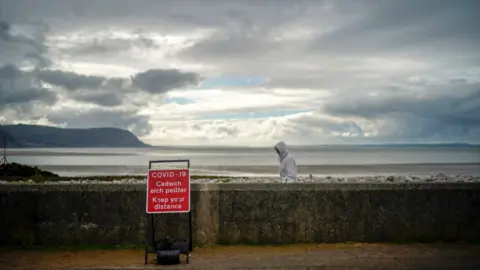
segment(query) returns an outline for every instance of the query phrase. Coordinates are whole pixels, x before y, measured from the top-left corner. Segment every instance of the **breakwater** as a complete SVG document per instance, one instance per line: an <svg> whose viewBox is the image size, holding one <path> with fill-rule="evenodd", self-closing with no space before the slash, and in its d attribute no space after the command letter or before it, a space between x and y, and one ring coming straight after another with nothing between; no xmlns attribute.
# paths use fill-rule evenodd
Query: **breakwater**
<svg viewBox="0 0 480 270"><path fill-rule="evenodd" d="M409 183L387 184L326 183L321 184L192 184L191 200L192 204L194 244L202 245L219 244L277 244L315 242L422 242L455 241L480 242L480 183ZM145 240L145 225L148 220L145 211L145 184L50 185L36 184L0 185L0 245L108 245L143 244ZM163 214L155 216L158 236L187 237L188 214Z"/></svg>

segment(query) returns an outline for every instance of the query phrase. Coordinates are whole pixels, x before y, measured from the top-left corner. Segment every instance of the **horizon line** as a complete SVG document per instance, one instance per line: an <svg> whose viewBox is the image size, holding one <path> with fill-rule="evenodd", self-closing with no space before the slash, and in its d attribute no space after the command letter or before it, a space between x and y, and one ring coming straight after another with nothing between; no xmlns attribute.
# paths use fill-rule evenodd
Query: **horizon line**
<svg viewBox="0 0 480 270"><path fill-rule="evenodd" d="M335 146L465 146L476 147L480 146L480 144L474 143L469 143L457 142L455 143L345 143L323 144L286 144L290 147L312 147ZM183 147L188 148L188 147L197 148L213 148L217 147L222 148L268 148L271 146L257 146L235 145L156 145L146 144L152 147L179 148Z"/></svg>

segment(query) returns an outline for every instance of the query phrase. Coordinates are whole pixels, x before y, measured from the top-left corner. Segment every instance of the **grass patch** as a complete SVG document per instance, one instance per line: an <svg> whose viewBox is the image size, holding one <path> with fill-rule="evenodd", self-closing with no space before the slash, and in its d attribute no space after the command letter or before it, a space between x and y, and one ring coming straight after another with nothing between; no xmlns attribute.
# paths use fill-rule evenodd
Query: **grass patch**
<svg viewBox="0 0 480 270"><path fill-rule="evenodd" d="M44 179L53 179L60 177L56 174L48 171L42 170L35 166L31 166L15 163L0 164L0 179L8 181L28 180L37 181L44 181Z"/></svg>

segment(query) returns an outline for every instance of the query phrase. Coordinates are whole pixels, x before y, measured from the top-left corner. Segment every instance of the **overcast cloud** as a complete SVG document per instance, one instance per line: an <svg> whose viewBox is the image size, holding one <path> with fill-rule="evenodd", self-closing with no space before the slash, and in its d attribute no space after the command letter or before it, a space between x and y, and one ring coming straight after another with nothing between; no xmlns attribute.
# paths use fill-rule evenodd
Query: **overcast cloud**
<svg viewBox="0 0 480 270"><path fill-rule="evenodd" d="M0 118L1 123L33 123L66 127L115 127L129 129L146 142L154 144L201 144L268 145L280 139L293 143L308 143L463 142L480 143L480 32L477 28L480 0L404 0L341 0L251 1L233 0L219 1L103 0L5 0L0 2L0 82L4 95Z"/></svg>

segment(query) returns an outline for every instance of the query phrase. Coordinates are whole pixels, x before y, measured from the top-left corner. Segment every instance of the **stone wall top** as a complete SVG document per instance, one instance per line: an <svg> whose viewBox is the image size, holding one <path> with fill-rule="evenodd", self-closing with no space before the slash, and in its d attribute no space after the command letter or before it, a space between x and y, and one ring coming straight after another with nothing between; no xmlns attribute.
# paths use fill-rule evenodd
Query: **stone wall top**
<svg viewBox="0 0 480 270"><path fill-rule="evenodd" d="M444 189L455 190L476 190L480 189L480 183L305 183L286 184L276 183L230 183L226 184L198 183L191 183L192 191L240 190L276 190L280 191L285 190L356 190L389 190L404 189L427 190ZM21 191L41 192L52 191L141 191L146 189L145 184L102 184L74 184L6 184L0 185L0 191L6 192Z"/></svg>

